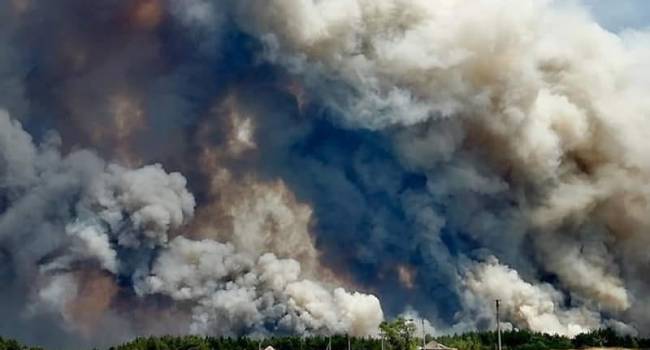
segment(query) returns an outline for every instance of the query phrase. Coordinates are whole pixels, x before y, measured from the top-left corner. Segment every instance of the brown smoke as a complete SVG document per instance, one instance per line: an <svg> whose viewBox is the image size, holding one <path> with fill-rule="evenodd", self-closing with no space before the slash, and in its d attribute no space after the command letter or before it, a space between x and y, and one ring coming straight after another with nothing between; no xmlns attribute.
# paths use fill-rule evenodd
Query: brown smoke
<svg viewBox="0 0 650 350"><path fill-rule="evenodd" d="M110 308L113 300L119 289L114 280L109 274L94 270L82 270L75 275L79 284L78 297L65 306L72 319L74 324L80 327L82 333L88 337L92 336L98 329L99 324Z"/></svg>

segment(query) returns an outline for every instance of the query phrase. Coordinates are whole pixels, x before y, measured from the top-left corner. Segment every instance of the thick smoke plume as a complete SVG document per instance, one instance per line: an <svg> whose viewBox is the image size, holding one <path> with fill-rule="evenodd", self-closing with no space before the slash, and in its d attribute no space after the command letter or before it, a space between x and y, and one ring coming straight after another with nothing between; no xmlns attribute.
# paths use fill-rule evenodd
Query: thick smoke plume
<svg viewBox="0 0 650 350"><path fill-rule="evenodd" d="M183 302L187 307L175 306L173 312L189 321L176 330L201 334L239 335L245 332L265 334L270 331L298 332L372 334L383 318L377 297L327 286L303 277L300 262L289 258L281 260L271 252L262 254L259 250L238 252L233 244L208 240L192 240L181 236L181 229L194 215L195 199L186 189L186 180L180 173L167 173L159 163L132 170L105 162L93 153L83 150L61 156L56 135L51 135L46 143L36 147L20 125L3 111L0 115L3 175L0 179L7 203L0 223L3 243L7 250L5 263L17 270L9 288L28 289L25 317L40 313L52 313L61 318L68 330L92 334L96 325L104 322L105 313L110 313L116 322L133 323L131 309L113 310L115 304L148 302L141 299L150 296L168 297L169 302ZM251 212L234 212L234 220L265 219L264 213L250 207Z"/></svg>
<svg viewBox="0 0 650 350"><path fill-rule="evenodd" d="M0 3L0 108L0 161L0 307L13 317L0 321L1 333L45 344L103 344L141 334L194 332L201 334L258 336L277 333L373 335L384 316L417 315L427 319L426 330L437 333L494 327L492 299L503 299L505 326L570 335L603 326L645 335L650 326L650 259L650 186L650 101L645 97L650 83L650 34L637 30L615 35L600 27L580 6L542 0L326 0L121 0L81 1L12 0Z"/></svg>

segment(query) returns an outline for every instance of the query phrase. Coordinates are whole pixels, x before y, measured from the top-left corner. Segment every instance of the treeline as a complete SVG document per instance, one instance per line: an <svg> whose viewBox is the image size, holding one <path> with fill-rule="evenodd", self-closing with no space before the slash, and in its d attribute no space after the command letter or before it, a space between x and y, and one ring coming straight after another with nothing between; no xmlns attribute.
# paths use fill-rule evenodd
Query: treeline
<svg viewBox="0 0 650 350"><path fill-rule="evenodd" d="M320 336L304 337L291 336L266 338L262 340L243 337L239 338L188 336L164 336L160 337L142 337L123 344L111 347L107 350L250 350L265 349L268 345L278 350L327 350L329 338ZM621 336L611 329L602 329L579 335L573 338L521 330L506 331L502 332L502 346L504 350L554 350L577 349L592 347L650 348L650 340L631 336ZM497 342L496 332L472 332L431 338L427 336L427 341L433 339L442 344L462 350L494 350ZM417 338L414 333L401 333L406 336L406 342L398 342L394 339L384 339L383 350L405 350L415 350L421 343L421 338ZM352 337L349 339L352 350L382 350L382 340L375 338L363 338ZM0 350L44 350L41 348L29 347L12 340L0 338ZM331 336L331 350L348 350L348 337L344 335Z"/></svg>
<svg viewBox="0 0 650 350"><path fill-rule="evenodd" d="M11 339L5 339L1 337L0 338L0 350L43 350L42 348L25 346L26 345L21 344L15 340Z"/></svg>
<svg viewBox="0 0 650 350"><path fill-rule="evenodd" d="M188 336L180 337L165 336L157 337L138 338L130 342L109 348L109 350L251 350L264 349L269 346L279 350L326 350L330 339L322 336L304 337L293 336L275 337L260 339L246 338L210 337ZM355 350L381 350L381 339L350 337L351 348ZM341 335L331 336L331 344L332 350L346 350L348 345L348 337Z"/></svg>
<svg viewBox="0 0 650 350"><path fill-rule="evenodd" d="M246 338L223 338L186 336L184 337L160 337L140 338L125 344L110 348L109 350L252 350L263 349L270 345L277 350L327 350L329 338L317 336L311 337L274 337L261 340ZM602 329L578 335L573 338L523 330L502 331L502 349L507 350L557 350L580 349L594 347L614 347L650 349L650 339L619 335L611 329ZM433 339L442 344L461 350L495 350L497 341L497 332L471 332L462 334L443 336L433 338L427 337L427 341ZM397 342L393 339L385 339L383 346L383 350L416 350L421 344L421 339L411 333L406 342ZM375 338L362 338L350 337L350 347L354 350L382 350L382 340ZM331 350L346 350L348 345L348 336L331 336Z"/></svg>
<svg viewBox="0 0 650 350"><path fill-rule="evenodd" d="M650 349L650 339L618 335L613 329L600 329L580 334L573 338L523 330L502 331L502 349L507 350L549 350L580 349L594 347L613 347ZM463 334L437 337L435 340L447 346L456 348L460 350L494 350L497 342L497 332L471 332Z"/></svg>

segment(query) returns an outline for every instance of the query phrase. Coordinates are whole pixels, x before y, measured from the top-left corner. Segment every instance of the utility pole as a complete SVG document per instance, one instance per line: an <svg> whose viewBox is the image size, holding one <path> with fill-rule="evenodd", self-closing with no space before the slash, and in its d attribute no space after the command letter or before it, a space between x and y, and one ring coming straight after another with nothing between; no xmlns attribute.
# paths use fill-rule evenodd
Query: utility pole
<svg viewBox="0 0 650 350"><path fill-rule="evenodd" d="M426 344L426 339L424 323L424 319L422 316L421 320L422 326L422 336L423 334L422 342L422 350L425 350Z"/></svg>
<svg viewBox="0 0 650 350"><path fill-rule="evenodd" d="M329 335L328 338L328 343L327 350L332 350L331 335Z"/></svg>
<svg viewBox="0 0 650 350"><path fill-rule="evenodd" d="M498 299L496 299L496 316L497 328L498 346L497 350L502 350L501 338L500 319L499 310L500 304L500 300Z"/></svg>
<svg viewBox="0 0 650 350"><path fill-rule="evenodd" d="M381 350L384 350L384 333L382 330L381 335Z"/></svg>
<svg viewBox="0 0 650 350"><path fill-rule="evenodd" d="M350 336L348 333L347 337L348 345L348 350L351 350L351 343Z"/></svg>

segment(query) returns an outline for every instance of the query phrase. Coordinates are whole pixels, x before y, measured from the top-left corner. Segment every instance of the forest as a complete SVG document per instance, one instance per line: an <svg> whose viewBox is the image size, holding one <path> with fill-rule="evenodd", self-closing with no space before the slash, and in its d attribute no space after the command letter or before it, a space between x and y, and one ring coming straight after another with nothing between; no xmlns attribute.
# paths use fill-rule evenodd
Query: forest
<svg viewBox="0 0 650 350"><path fill-rule="evenodd" d="M293 336L272 337L261 339L242 337L238 338L224 337L180 336L140 337L126 343L110 347L106 350L257 350L271 346L277 350L326 350L331 341L331 350L347 350L348 344L352 350L383 350L410 350L416 350L422 344L422 338L416 336L414 326L401 318L390 322L383 322L380 328L384 338L383 345L381 338L373 338L349 337L345 335L299 337ZM502 332L502 349L509 350L581 349L595 347L613 347L650 349L650 339L618 334L610 327L580 334L573 338L523 330L508 330ZM484 332L473 332L435 337L426 336L426 341L435 340L441 344L461 350L495 350L498 335L493 330ZM45 350L38 347L31 347L14 340L0 337L0 350ZM51 350L69 350L67 349L47 349Z"/></svg>

